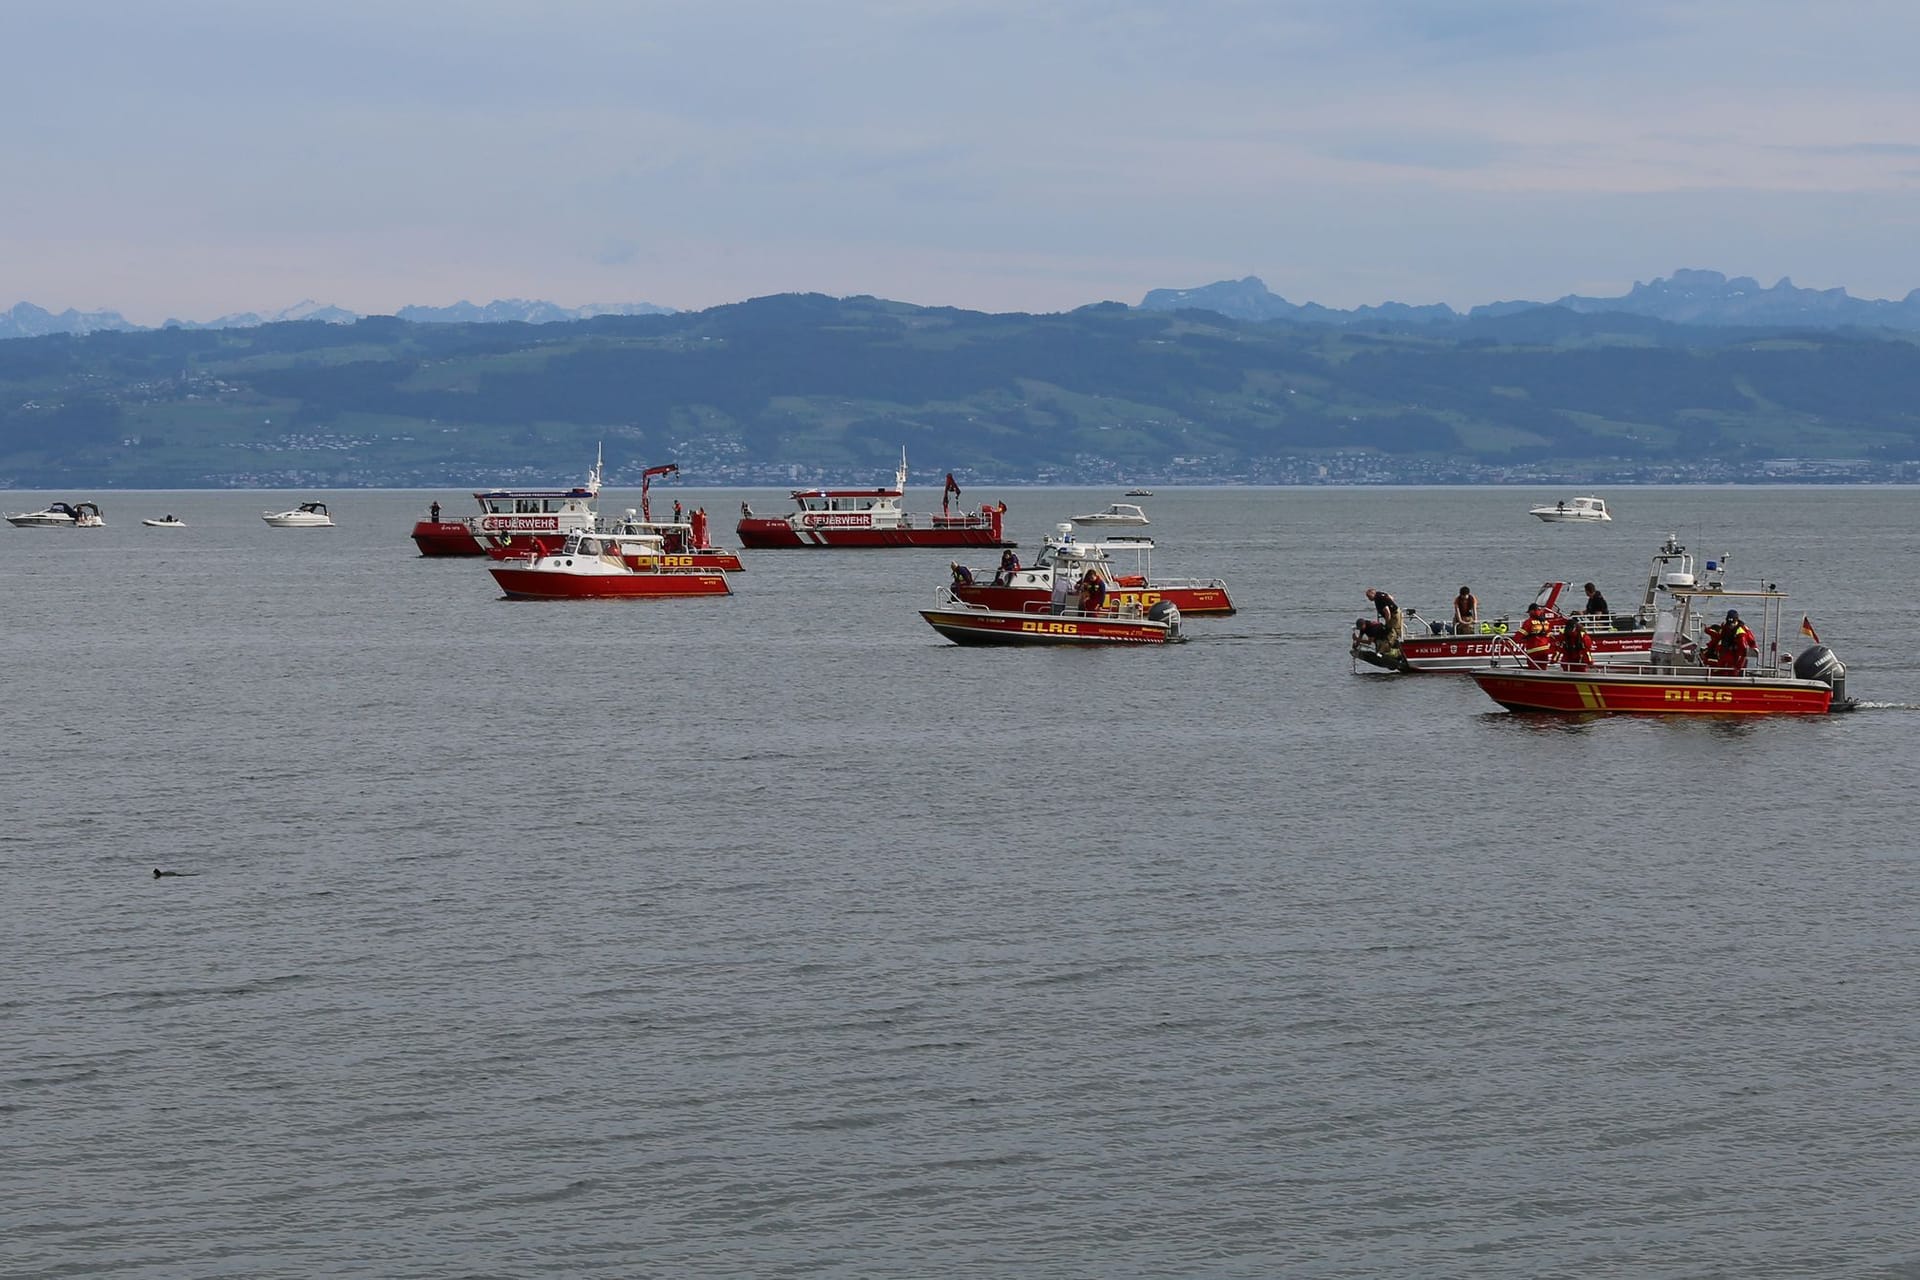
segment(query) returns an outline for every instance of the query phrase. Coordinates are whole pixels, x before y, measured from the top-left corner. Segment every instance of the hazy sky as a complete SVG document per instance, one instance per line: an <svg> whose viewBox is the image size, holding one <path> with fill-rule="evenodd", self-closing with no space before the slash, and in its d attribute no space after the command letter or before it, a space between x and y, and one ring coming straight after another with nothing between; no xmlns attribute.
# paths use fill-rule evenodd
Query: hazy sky
<svg viewBox="0 0 1920 1280"><path fill-rule="evenodd" d="M1294 302L1474 302L1614 292L1684 265L1893 298L1920 284L1920 7L1907 0L1168 0L899 0L702 0L1 0L0 303L119 310L138 323L279 309L306 297L363 312L509 297L696 307L804 289L988 310L1058 310L1253 274Z"/></svg>

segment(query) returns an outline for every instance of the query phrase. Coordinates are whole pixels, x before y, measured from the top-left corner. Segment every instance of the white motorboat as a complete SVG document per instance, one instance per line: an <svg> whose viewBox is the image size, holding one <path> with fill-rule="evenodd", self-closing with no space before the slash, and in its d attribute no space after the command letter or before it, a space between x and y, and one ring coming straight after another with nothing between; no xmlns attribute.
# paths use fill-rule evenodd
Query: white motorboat
<svg viewBox="0 0 1920 1280"><path fill-rule="evenodd" d="M143 519L142 524L147 527L164 528L186 528L187 524L170 513L164 517Z"/></svg>
<svg viewBox="0 0 1920 1280"><path fill-rule="evenodd" d="M306 502L291 510L275 513L263 513L263 520L271 526L280 528L333 527L334 523L326 504L319 502Z"/></svg>
<svg viewBox="0 0 1920 1280"><path fill-rule="evenodd" d="M1547 522L1606 522L1612 519L1603 500L1592 496L1583 496L1531 508L1529 514Z"/></svg>
<svg viewBox="0 0 1920 1280"><path fill-rule="evenodd" d="M1077 524L1135 525L1144 526L1151 522L1138 504L1114 503L1099 512L1071 517L1072 521Z"/></svg>
<svg viewBox="0 0 1920 1280"><path fill-rule="evenodd" d="M1132 497L1150 497L1154 496L1154 491L1148 488L1135 488L1127 491L1125 496Z"/></svg>
<svg viewBox="0 0 1920 1280"><path fill-rule="evenodd" d="M57 502L40 511L6 515L6 520L18 528L104 528L105 523L98 505L89 501L70 504Z"/></svg>

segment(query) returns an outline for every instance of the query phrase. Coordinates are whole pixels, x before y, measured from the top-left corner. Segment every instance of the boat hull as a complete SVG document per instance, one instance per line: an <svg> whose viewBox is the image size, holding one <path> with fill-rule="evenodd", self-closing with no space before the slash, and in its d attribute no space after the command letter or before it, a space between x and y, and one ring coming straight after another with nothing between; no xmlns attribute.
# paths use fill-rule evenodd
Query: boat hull
<svg viewBox="0 0 1920 1280"><path fill-rule="evenodd" d="M486 554L469 525L462 521L439 521L421 520L413 526L411 536L423 557L476 557Z"/></svg>
<svg viewBox="0 0 1920 1280"><path fill-rule="evenodd" d="M1398 658L1379 653L1364 645L1354 646L1353 657L1380 668L1412 673L1464 673L1478 668L1522 661L1517 641L1507 633L1469 635L1407 637L1401 642ZM1589 633L1595 665L1645 662L1651 653L1652 631L1595 632Z"/></svg>
<svg viewBox="0 0 1920 1280"><path fill-rule="evenodd" d="M737 552L724 548L709 547L697 551L666 554L652 557L628 556L623 558L630 568L658 567L732 573L743 572L745 567ZM525 535L516 542L488 544L481 552L496 561L526 560L530 548L537 548L540 555L556 554L565 543L565 535Z"/></svg>
<svg viewBox="0 0 1920 1280"><path fill-rule="evenodd" d="M488 569L506 596L515 599L561 600L584 599L660 599L731 595L731 590L723 572L683 571L576 574L524 565L491 564Z"/></svg>
<svg viewBox="0 0 1920 1280"><path fill-rule="evenodd" d="M1481 668L1469 674L1494 701L1512 711L1585 714L1604 713L1731 716L1752 715L1823 715L1832 709L1833 689L1825 683L1782 676L1714 675L1702 671L1660 672L1599 671L1575 672L1553 669Z"/></svg>
<svg viewBox="0 0 1920 1280"><path fill-rule="evenodd" d="M1042 614L958 608L921 610L922 617L938 632L957 643L967 645L1075 646L1165 644L1170 640L1171 628L1162 622L1089 616L1064 617Z"/></svg>
<svg viewBox="0 0 1920 1280"><path fill-rule="evenodd" d="M1206 586L1189 587L1149 585L1142 586L1112 586L1108 587L1107 608L1116 610L1123 606L1138 606L1142 613L1163 600L1173 603L1183 615L1232 615L1236 609L1224 587ZM952 592L965 603L995 610L1021 611L1045 606L1051 598L1050 592L1040 589L975 583L953 586Z"/></svg>
<svg viewBox="0 0 1920 1280"><path fill-rule="evenodd" d="M841 549L885 549L909 547L951 548L1004 548L1018 545L998 535L989 521L976 517L935 518L930 525L907 527L832 526L819 524L797 526L785 518L755 517L742 519L735 528L743 548L756 550L818 548Z"/></svg>

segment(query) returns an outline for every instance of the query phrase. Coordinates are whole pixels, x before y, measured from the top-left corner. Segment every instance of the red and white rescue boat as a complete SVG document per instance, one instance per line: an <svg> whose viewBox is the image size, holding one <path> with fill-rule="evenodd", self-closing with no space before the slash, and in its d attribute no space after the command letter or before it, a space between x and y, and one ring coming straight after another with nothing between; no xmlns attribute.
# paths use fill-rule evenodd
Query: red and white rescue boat
<svg viewBox="0 0 1920 1280"><path fill-rule="evenodd" d="M1474 632L1456 632L1452 624L1428 619L1411 607L1405 610L1404 633L1398 645L1382 644L1357 634L1351 640L1350 655L1356 662L1399 672L1466 672L1477 667L1513 662L1519 649L1510 638L1525 618L1526 611L1481 621ZM1651 558L1643 596L1633 613L1597 615L1576 611L1590 636L1594 662L1607 665L1644 661L1652 647L1656 594L1662 588L1684 588L1696 586L1695 559L1671 534ZM1557 639L1568 615L1557 608L1569 587L1565 581L1545 582L1528 606L1541 605ZM1707 579L1717 582L1726 562L1725 555L1706 561Z"/></svg>
<svg viewBox="0 0 1920 1280"><path fill-rule="evenodd" d="M1770 587L1750 592L1717 588L1663 590L1657 607L1656 638L1646 662L1596 667L1515 664L1477 668L1468 674L1493 699L1511 711L1584 714L1609 713L1734 716L1755 715L1819 715L1853 708L1845 690L1846 669L1831 649L1819 644L1809 621L1802 621L1802 631L1815 641L1794 659L1780 652L1781 607L1786 597ZM1756 665L1748 671L1744 648L1703 642L1702 619L1728 603L1758 603L1762 617L1761 636L1754 642Z"/></svg>
<svg viewBox="0 0 1920 1280"><path fill-rule="evenodd" d="M530 550L545 552L557 550L571 533L592 531L597 525L596 503L601 486L604 467L599 453L584 485L562 490L497 490L473 492L482 514L459 521L419 521L411 533L423 556L461 556L486 554L499 558L524 558Z"/></svg>
<svg viewBox="0 0 1920 1280"><path fill-rule="evenodd" d="M593 533L572 533L556 553L534 553L522 559L500 561L489 565L489 570L507 597L517 599L605 599L667 598L731 595L728 580L723 572L658 563L658 558L625 555L620 538Z"/></svg>
<svg viewBox="0 0 1920 1280"><path fill-rule="evenodd" d="M1105 612L1117 612L1132 607L1145 611L1164 600L1174 604L1183 615L1230 615L1236 611L1223 580L1155 578L1151 571L1152 538L1141 536L1114 536L1102 541L1078 541L1071 523L1060 523L1046 541L1032 566L1012 564L990 574L968 570L969 580L954 582L951 592L962 601L992 609L1019 611L1035 604L1046 605L1052 600L1057 576L1077 584L1091 571L1106 587Z"/></svg>
<svg viewBox="0 0 1920 1280"><path fill-rule="evenodd" d="M746 503L736 530L742 546L749 549L942 547L1007 547L1017 545L1003 537L1004 504L983 504L977 513L950 509L947 503L961 491L949 473L940 514L914 515L900 510L908 475L904 448L893 488L796 490L790 493L797 509L786 517L755 517Z"/></svg>
<svg viewBox="0 0 1920 1280"><path fill-rule="evenodd" d="M939 607L920 611L923 618L942 635L961 645L1030 645L1071 646L1164 644L1184 641L1179 609L1165 601L1144 611L1133 605L1116 612L1089 612L1073 608L1056 608L1050 603L1016 609L993 609L967 603L944 590Z"/></svg>
<svg viewBox="0 0 1920 1280"><path fill-rule="evenodd" d="M644 512L629 508L621 519L602 522L598 531L621 540L623 553L650 555L666 565L722 572L741 572L745 568L738 552L732 549L712 546L707 543L707 516L703 509L695 509L684 522L658 522L648 519ZM631 539L649 537L658 539L658 548L643 552L633 551Z"/></svg>

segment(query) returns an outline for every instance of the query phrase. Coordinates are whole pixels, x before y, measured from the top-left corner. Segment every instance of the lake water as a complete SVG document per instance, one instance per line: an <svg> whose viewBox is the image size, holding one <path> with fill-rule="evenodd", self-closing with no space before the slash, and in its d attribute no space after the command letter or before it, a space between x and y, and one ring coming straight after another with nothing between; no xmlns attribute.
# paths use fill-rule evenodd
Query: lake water
<svg viewBox="0 0 1920 1280"><path fill-rule="evenodd" d="M1523 513L1552 492L1420 490L1165 490L1148 501L1162 574L1225 576L1240 614L1189 623L1190 645L1088 652L960 649L917 617L946 576L947 553L750 552L733 599L658 603L504 603L478 561L416 559L406 533L433 494L0 494L6 511L97 496L112 527L95 532L2 529L6 687L0 869L0 1271L10 1276L1474 1276L1920 1276L1920 837L1920 663L1912 643L1916 489L1615 489L1609 526L1541 525ZM1490 611L1522 605L1544 578L1593 579L1622 607L1666 533L1787 588L1848 666L1858 714L1748 723L1511 716L1462 678L1355 674L1344 650L1370 584L1437 616L1464 582ZM1106 504L1118 491L996 491L1029 554L1053 520ZM269 530L258 513L317 496L333 504L336 530ZM778 511L779 494L673 489L729 526L741 499ZM138 525L171 509L189 529Z"/></svg>

